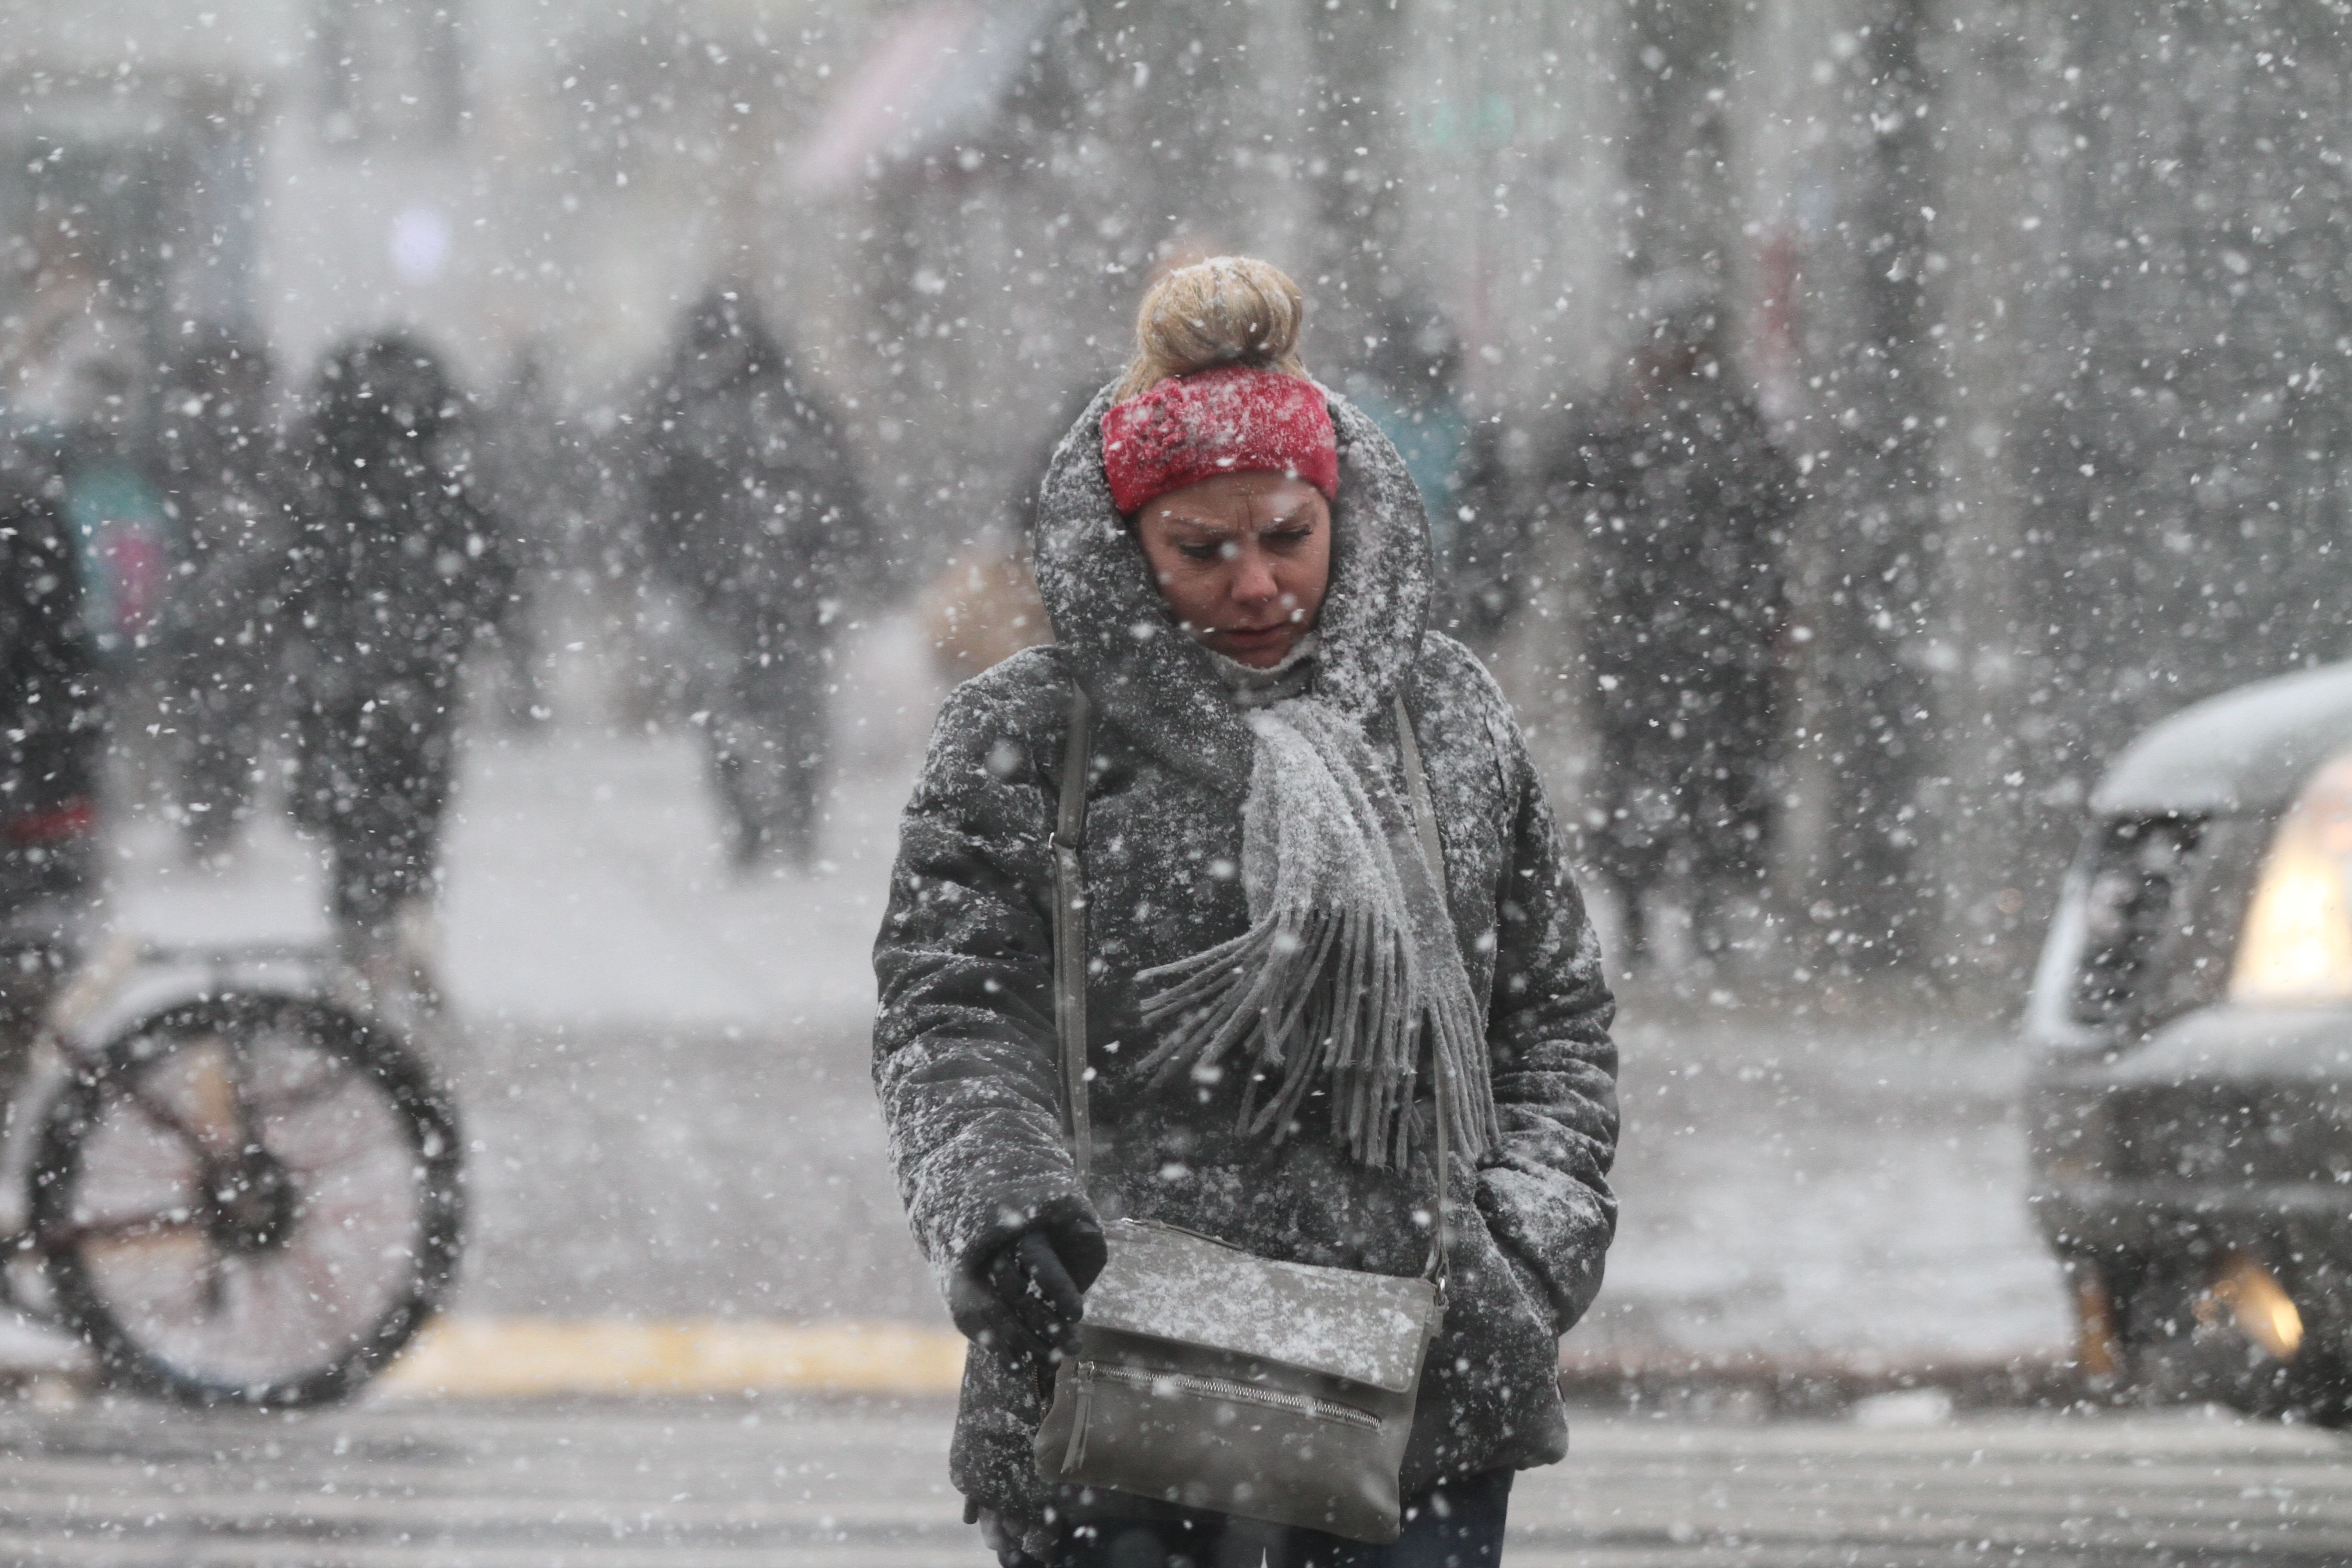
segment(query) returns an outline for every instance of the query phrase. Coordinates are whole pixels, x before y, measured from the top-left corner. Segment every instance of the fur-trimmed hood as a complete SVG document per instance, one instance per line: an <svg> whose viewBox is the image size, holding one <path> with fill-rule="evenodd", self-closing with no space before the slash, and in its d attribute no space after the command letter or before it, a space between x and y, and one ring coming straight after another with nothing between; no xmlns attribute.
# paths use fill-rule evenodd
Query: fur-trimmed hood
<svg viewBox="0 0 2352 1568"><path fill-rule="evenodd" d="M1096 708L1162 763L1238 793L1246 787L1252 761L1252 736L1206 650L1181 631L1155 583L1131 530L1113 504L1102 458L1101 423L1114 398L1108 386L1095 397L1055 450L1038 500L1033 541L1040 591L1057 640ZM1421 497L1396 449L1372 421L1341 395L1324 390L1338 437L1339 483L1332 511L1332 577L1319 618L1314 694L1362 722L1383 708L1419 654L1434 584L1428 521Z"/></svg>

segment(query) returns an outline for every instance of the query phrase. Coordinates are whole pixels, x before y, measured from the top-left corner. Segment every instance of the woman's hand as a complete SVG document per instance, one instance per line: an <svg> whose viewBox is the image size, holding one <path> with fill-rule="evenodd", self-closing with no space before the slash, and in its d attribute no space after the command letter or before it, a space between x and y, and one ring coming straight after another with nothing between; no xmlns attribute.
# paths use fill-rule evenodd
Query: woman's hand
<svg viewBox="0 0 2352 1568"><path fill-rule="evenodd" d="M1101 1271L1107 1256L1102 1232L1091 1220L1070 1221L1051 1229L1041 1226L1023 1232L996 1252L983 1270L983 1280L1003 1311L1016 1342L1041 1361L1075 1350L1077 1327L1083 1316L1083 1291Z"/></svg>

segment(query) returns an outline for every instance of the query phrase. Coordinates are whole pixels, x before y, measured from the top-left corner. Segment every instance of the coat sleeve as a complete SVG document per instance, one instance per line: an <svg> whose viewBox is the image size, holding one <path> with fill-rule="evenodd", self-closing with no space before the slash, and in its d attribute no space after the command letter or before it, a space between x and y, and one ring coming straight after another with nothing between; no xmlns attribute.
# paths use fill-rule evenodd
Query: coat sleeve
<svg viewBox="0 0 2352 1568"><path fill-rule="evenodd" d="M506 626L515 604L520 563L509 516L467 482L451 499L453 543L469 559L463 587L463 625L495 632Z"/></svg>
<svg viewBox="0 0 2352 1568"><path fill-rule="evenodd" d="M901 822L900 847L875 958L879 996L873 1066L897 1178L915 1237L949 1298L1003 1243L1027 1227L1093 1216L1062 1131L1052 988L1050 831L1059 747L1051 693L1035 690L1043 657L1032 653L964 685L950 700L936 725L921 776ZM1024 713L1036 718L1042 746L1022 732Z"/></svg>
<svg viewBox="0 0 2352 1568"><path fill-rule="evenodd" d="M1789 527L1803 504L1803 480L1799 469L1771 437L1761 417L1751 408L1748 413L1752 425L1753 476L1745 500L1751 515L1744 546L1749 595L1756 603L1759 628L1765 636L1778 637L1792 620L1788 585Z"/></svg>
<svg viewBox="0 0 2352 1568"><path fill-rule="evenodd" d="M79 571L64 517L32 482L0 469L0 667L7 679L0 689L0 819L49 811L92 794L102 733L96 673L82 621Z"/></svg>
<svg viewBox="0 0 2352 1568"><path fill-rule="evenodd" d="M1510 851L1498 907L1496 967L1487 1034L1503 1142L1478 1174L1477 1203L1496 1241L1537 1277L1552 1303L1557 1331L1563 1333L1581 1317L1599 1289L1618 1208L1608 1181L1617 1142L1616 1052L1609 1032L1615 1005L1603 980L1599 945L1563 852L1561 837L1519 731L1505 711L1495 725L1516 796Z"/></svg>
<svg viewBox="0 0 2352 1568"><path fill-rule="evenodd" d="M280 462L275 467L270 492L272 513L280 537L276 588L279 597L278 622L289 633L299 637L320 610L325 577L326 514L323 443L312 426L298 426L286 441Z"/></svg>

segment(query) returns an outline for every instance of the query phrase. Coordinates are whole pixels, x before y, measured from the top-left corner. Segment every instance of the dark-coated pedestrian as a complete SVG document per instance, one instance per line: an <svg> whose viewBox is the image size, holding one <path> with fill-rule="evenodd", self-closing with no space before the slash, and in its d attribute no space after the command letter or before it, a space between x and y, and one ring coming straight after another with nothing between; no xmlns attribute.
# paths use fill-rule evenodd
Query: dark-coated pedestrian
<svg viewBox="0 0 2352 1568"><path fill-rule="evenodd" d="M1438 579L1432 623L1484 654L1496 647L1519 604L1517 580L1525 541L1525 513L1511 505L1502 455L1503 431L1493 416L1476 416L1462 388L1462 342L1441 315L1397 309L1385 312L1379 333L1367 337L1362 362L1341 379L1344 391L1397 447L1416 483L1430 518Z"/></svg>
<svg viewBox="0 0 2352 1568"><path fill-rule="evenodd" d="M435 351L410 334L392 333L349 342L326 355L314 383L312 411L290 446L297 543L288 558L289 681L297 759L291 795L296 820L324 836L331 848L333 910L345 963L378 1005L435 1001L433 920L444 817L450 799L461 668L471 643L502 616L513 577L494 518L474 499L473 478L458 455L465 402Z"/></svg>
<svg viewBox="0 0 2352 1568"><path fill-rule="evenodd" d="M1552 464L1547 508L1555 524L1577 531L1588 611L1583 632L1599 746L1588 785L1587 852L1621 902L1628 952L1638 959L1649 948L1654 900L1675 880L1685 884L1696 947L1711 957L1729 942L1725 916L1739 900L1760 901L1775 817L1771 776L1787 716L1787 531L1800 502L1797 475L1725 356L1721 304L1698 280L1665 274L1643 293L1643 337L1603 417L1568 440Z"/></svg>
<svg viewBox="0 0 2352 1568"><path fill-rule="evenodd" d="M493 659L484 661L495 673L499 712L510 728L530 729L553 719L549 656L572 605L574 563L585 539L597 477L547 341L526 341L513 354L497 401L480 419L486 429L477 445L487 501L499 521L502 540L515 574L512 599L497 629Z"/></svg>
<svg viewBox="0 0 2352 1568"><path fill-rule="evenodd" d="M22 1079L36 1035L59 984L72 968L95 889L98 766L104 736L100 689L82 602L76 551L61 502L64 483L54 470L14 443L0 444L0 1129Z"/></svg>
<svg viewBox="0 0 2352 1568"><path fill-rule="evenodd" d="M1144 300L1134 363L1068 429L1042 491L1034 528L1041 590L1057 637L961 684L940 714L910 804L877 950L876 1079L910 1225L970 1344L950 1473L1003 1564L1085 1568L1271 1562L1290 1568L1419 1568L1498 1563L1512 1475L1567 1453L1557 1342L1593 1300L1614 1226L1615 1057L1598 948L1521 731L1497 688L1462 645L1428 627L1433 564L1423 500L1395 447L1353 404L1307 378L1295 348L1305 303L1292 280L1262 260L1223 257L1169 272ZM1103 1292L1144 1259L1147 1236L1256 1278L1295 1267L1336 1299L1442 1282L1434 1338L1410 1342L1406 1413L1376 1418L1341 1396L1265 1395L1232 1377L1160 1374L1105 1358L1176 1342L1118 1337ZM1082 1479L1096 1463L1152 1464L1152 1435L1104 1411L1217 1412L1168 1438L1197 1465L1272 1420L1330 1420L1333 1434L1399 1421L1391 1468L1346 1476L1342 1489L1400 1499L1391 1529L1321 1527L1177 1462L1155 1491ZM1121 1300L1120 1311L1190 1313L1243 1339L1284 1337L1249 1300L1208 1289ZM1315 1342L1291 1352L1309 1363L1359 1349Z"/></svg>
<svg viewBox="0 0 2352 1568"><path fill-rule="evenodd" d="M706 649L703 669L687 695L705 735L711 773L741 866L772 856L803 867L816 857L818 801L831 753L826 700L831 647L851 597L864 591L878 564L878 548L832 411L795 374L789 356L744 288L714 289L690 310L649 405L640 416L646 563L687 600Z"/></svg>
<svg viewBox="0 0 2352 1568"><path fill-rule="evenodd" d="M282 446L270 416L272 381L268 356L259 343L224 327L202 330L173 360L156 425L161 489L176 523L181 550L166 598L164 635L173 673L166 723L177 740L174 759L184 839L192 856L204 858L227 848L252 808L275 691L272 677L284 633L276 587L292 541L283 503Z"/></svg>

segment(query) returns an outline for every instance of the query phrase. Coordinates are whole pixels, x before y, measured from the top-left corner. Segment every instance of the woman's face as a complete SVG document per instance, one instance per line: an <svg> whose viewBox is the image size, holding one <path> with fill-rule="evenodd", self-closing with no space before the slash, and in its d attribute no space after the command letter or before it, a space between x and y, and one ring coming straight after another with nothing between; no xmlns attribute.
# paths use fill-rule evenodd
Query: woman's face
<svg viewBox="0 0 2352 1568"><path fill-rule="evenodd" d="M1220 475L1170 492L1148 504L1135 518L1138 539L1164 597L1186 631L1213 650L1246 666L1268 668L1280 663L1301 636L1315 626L1329 580L1331 528L1328 508L1321 493L1305 481L1269 471Z"/></svg>

